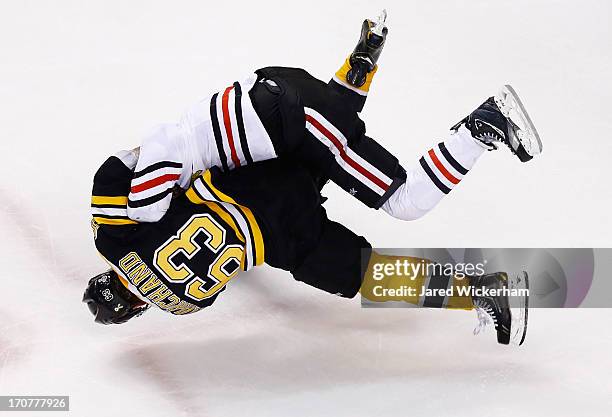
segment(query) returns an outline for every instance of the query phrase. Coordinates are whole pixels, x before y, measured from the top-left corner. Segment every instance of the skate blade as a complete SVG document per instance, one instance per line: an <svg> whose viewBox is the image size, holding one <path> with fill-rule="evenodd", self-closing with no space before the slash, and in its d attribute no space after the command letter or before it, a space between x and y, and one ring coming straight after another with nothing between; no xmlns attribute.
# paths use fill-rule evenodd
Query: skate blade
<svg viewBox="0 0 612 417"><path fill-rule="evenodd" d="M540 137L529 115L515 90L509 85L504 85L498 94L494 98L496 104L504 116L511 120L518 128L516 132L516 140L518 140L528 154L532 157L541 153L543 148ZM515 138L510 138L511 142Z"/></svg>
<svg viewBox="0 0 612 417"><path fill-rule="evenodd" d="M384 36L384 30L386 27L387 12L384 8L378 17L377 17L376 21L371 21L373 26L371 26L371 32L376 35L381 37Z"/></svg>
<svg viewBox="0 0 612 417"><path fill-rule="evenodd" d="M523 344L526 338L528 319L529 295L527 291L527 294L523 296L512 296L510 305L511 319L510 340L510 344L519 346ZM525 290L529 290L529 278L526 271L523 271L509 278L509 283L508 283L510 290L516 289Z"/></svg>

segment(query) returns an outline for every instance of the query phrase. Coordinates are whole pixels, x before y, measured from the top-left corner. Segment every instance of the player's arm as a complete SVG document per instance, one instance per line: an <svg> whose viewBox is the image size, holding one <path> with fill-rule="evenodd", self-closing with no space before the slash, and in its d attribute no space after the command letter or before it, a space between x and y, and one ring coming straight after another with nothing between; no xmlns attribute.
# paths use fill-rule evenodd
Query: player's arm
<svg viewBox="0 0 612 417"><path fill-rule="evenodd" d="M191 176L191 165L185 162L184 154L180 148L180 143L176 138L174 125L160 125L148 134L140 146L136 164L128 167L135 170L131 181L128 198L127 214L130 219L140 222L157 222L162 218L169 208L172 197L172 191L175 186L180 185L186 186Z"/></svg>

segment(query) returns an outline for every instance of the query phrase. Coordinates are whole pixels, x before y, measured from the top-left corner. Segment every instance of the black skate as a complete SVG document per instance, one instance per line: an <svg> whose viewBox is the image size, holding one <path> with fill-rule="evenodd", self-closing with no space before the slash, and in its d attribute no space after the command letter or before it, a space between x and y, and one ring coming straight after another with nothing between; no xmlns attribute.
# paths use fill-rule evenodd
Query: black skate
<svg viewBox="0 0 612 417"><path fill-rule="evenodd" d="M522 295L514 295L510 298L506 295L474 295L472 299L478 313L479 325L473 332L477 334L493 321L496 330L498 343L507 345L511 343L519 345L523 344L526 336L528 313L528 294ZM529 290L529 284L527 272L523 272L510 279L505 272L491 274L470 278L470 285L473 289L500 290L506 289L515 290Z"/></svg>
<svg viewBox="0 0 612 417"><path fill-rule="evenodd" d="M542 152L542 143L535 127L514 89L506 84L495 97L491 97L469 115L451 129L457 130L463 123L469 129L473 137L482 143L490 150L497 149L496 143L504 143L523 162L529 161L536 155Z"/></svg>
<svg viewBox="0 0 612 417"><path fill-rule="evenodd" d="M387 15L386 10L383 10L376 22L371 21L367 19L363 21L360 39L349 59L351 67L346 76L347 82L358 88L364 85L366 81L367 74L374 70L375 67L384 45L388 31L385 22Z"/></svg>

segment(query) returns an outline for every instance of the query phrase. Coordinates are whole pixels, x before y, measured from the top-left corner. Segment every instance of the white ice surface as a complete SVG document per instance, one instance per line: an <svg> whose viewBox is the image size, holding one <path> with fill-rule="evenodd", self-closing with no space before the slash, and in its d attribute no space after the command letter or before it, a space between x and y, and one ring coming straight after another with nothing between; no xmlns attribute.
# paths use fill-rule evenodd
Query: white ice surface
<svg viewBox="0 0 612 417"><path fill-rule="evenodd" d="M80 298L88 278L105 267L93 248L88 211L92 175L108 154L138 144L140 133L157 122L173 120L190 103L252 69L268 65L303 66L320 78L329 78L355 44L362 18L388 8L390 35L365 113L369 133L409 164L446 132L448 128L508 81L518 90L544 141L543 157L524 166L504 151L485 155L458 189L427 217L414 223L402 223L361 206L332 185L326 190L328 213L381 247L611 247L610 182L612 75L612 3L605 1L514 0L434 1L321 1L295 2L113 1L5 1L0 2L0 215L0 394L69 395L74 416L428 416L608 416L612 410L611 310L532 310L528 340L520 350L496 345L493 332L473 338L474 313L401 309L361 310L357 300L345 301L294 282L290 275L264 267L238 278L211 309L184 319L153 312L122 327L95 326Z"/></svg>

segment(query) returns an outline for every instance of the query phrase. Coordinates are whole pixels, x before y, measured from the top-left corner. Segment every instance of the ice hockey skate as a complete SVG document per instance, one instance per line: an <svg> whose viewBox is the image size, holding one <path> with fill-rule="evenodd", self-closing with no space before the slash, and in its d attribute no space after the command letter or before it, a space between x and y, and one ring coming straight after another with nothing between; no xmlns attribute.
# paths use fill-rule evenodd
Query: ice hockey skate
<svg viewBox="0 0 612 417"><path fill-rule="evenodd" d="M523 162L529 161L536 155L542 153L542 143L538 133L529 115L514 89L509 85L505 85L496 96L490 98L469 115L451 129L455 130L463 124L469 129L475 139L479 141L490 150L498 149L496 143L502 143L508 146L513 153Z"/></svg>
<svg viewBox="0 0 612 417"><path fill-rule="evenodd" d="M474 329L474 334L479 334L489 324L493 323L496 330L498 343L508 345L508 344L521 345L525 342L528 318L528 294L529 284L528 273L524 271L514 276L509 276L503 272L485 275L471 278L470 285L475 289L498 290L523 290L524 295L514 295L510 298L506 295L486 296L473 296L473 302L478 315L479 325Z"/></svg>
<svg viewBox="0 0 612 417"><path fill-rule="evenodd" d="M385 25L387 14L386 10L383 10L375 22L368 19L363 21L360 39L355 49L349 59L351 67L347 74L347 82L355 87L361 87L366 83L367 75L374 70L383 48L388 31L388 29Z"/></svg>

